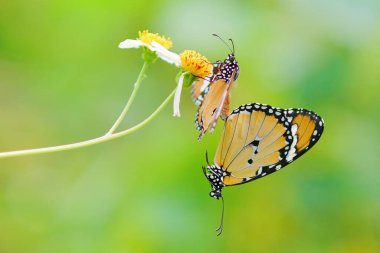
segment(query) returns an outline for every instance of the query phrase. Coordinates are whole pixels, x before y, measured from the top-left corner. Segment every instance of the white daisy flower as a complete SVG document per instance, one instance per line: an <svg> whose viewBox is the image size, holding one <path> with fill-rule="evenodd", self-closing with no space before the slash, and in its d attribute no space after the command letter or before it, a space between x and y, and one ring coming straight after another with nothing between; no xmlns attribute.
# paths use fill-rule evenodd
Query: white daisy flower
<svg viewBox="0 0 380 253"><path fill-rule="evenodd" d="M167 62L173 64L181 69L181 74L179 78L175 94L173 106L173 116L180 117L180 108L179 110L181 92L183 86L188 87L198 78L204 78L212 73L212 64L207 59L207 58L192 50L186 50L179 55L168 50L168 49L172 47L172 42L170 38L166 38L157 34L150 33L146 30L139 33L139 38L135 39L127 39L119 44L119 48L127 49L128 48L139 48L141 47L149 49L148 53L144 54L145 61L152 62L158 57ZM154 54L150 53L149 51L153 52Z"/></svg>
<svg viewBox="0 0 380 253"><path fill-rule="evenodd" d="M139 33L139 38L134 40L132 39L128 39L124 41L119 44L119 48L125 49L132 48L146 47L151 51L155 53L158 57L165 61L178 67L180 66L180 59L179 55L168 50L168 49L172 47L172 42L170 38L166 38L157 34L150 33L146 30Z"/></svg>

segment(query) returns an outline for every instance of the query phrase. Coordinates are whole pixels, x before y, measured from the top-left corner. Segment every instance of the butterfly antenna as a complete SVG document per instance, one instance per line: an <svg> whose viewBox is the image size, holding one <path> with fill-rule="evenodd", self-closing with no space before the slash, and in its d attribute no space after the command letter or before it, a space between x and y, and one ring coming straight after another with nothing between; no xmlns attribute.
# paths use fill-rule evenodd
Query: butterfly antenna
<svg viewBox="0 0 380 253"><path fill-rule="evenodd" d="M234 52L231 48L226 42L226 41L223 40L220 36L216 34L211 34L214 36L219 38L229 49L233 54Z"/></svg>
<svg viewBox="0 0 380 253"><path fill-rule="evenodd" d="M202 169L205 176L207 179L207 174L205 166L202 166Z"/></svg>
<svg viewBox="0 0 380 253"><path fill-rule="evenodd" d="M222 200L222 210L221 221L219 227L215 230L217 231L218 231L217 237L218 236L222 233L223 229L224 215L224 201L223 196L220 196Z"/></svg>
<svg viewBox="0 0 380 253"><path fill-rule="evenodd" d="M235 49L233 40L230 38L229 37L229 42L230 40L233 48L233 52L231 53L235 54Z"/></svg>
<svg viewBox="0 0 380 253"><path fill-rule="evenodd" d="M206 161L209 166L210 166L209 160L208 159L208 154L206 150Z"/></svg>

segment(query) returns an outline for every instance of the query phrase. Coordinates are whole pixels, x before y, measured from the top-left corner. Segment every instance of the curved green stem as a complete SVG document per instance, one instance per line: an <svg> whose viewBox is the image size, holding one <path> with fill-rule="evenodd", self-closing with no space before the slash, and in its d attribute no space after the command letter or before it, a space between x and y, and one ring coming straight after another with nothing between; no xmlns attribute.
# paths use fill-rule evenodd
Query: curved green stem
<svg viewBox="0 0 380 253"><path fill-rule="evenodd" d="M121 137L125 136L138 130L146 125L158 115L162 110L170 101L173 97L175 93L175 89L163 102L150 116L138 124L126 130L116 133L106 134L103 136L89 140L75 143L57 146L41 148L15 151L3 152L0 153L0 158L12 157L48 153L74 149L93 145L101 143Z"/></svg>
<svg viewBox="0 0 380 253"><path fill-rule="evenodd" d="M145 76L145 73L149 64L146 62L144 62L144 64L135 83L134 82L134 87L132 92L125 106L120 115L108 132L105 134L108 135L115 133L114 132L120 124L124 118L129 109L133 102L135 98L141 83Z"/></svg>

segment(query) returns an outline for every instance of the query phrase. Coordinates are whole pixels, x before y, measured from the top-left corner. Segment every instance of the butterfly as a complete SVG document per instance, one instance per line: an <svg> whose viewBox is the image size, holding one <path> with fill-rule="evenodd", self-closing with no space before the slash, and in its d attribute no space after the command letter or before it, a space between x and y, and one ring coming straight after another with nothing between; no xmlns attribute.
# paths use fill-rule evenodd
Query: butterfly
<svg viewBox="0 0 380 253"><path fill-rule="evenodd" d="M220 116L224 119L228 116L230 103L229 98L230 91L239 74L239 66L235 56L234 44L230 38L233 48L227 58L223 61L217 61L214 66L212 75L207 77L204 79L200 79L194 82L191 89L195 104L199 106L195 121L197 126L197 130L201 132L198 138L200 140L208 129L212 133ZM218 37L228 46L226 42L219 37L220 36L213 34Z"/></svg>
<svg viewBox="0 0 380 253"><path fill-rule="evenodd" d="M206 159L209 166L203 168L203 173L210 183L212 189L209 196L217 199L221 198L223 203L222 191L223 187L236 185L246 183L263 177L279 170L292 162L301 156L306 152L319 140L324 128L324 122L322 118L315 113L306 109L298 108L282 109L259 103L242 105L234 110L226 119L224 128L214 159L214 164L210 165L206 154ZM223 227L223 216L224 212L222 212L222 221L217 231L221 234Z"/></svg>

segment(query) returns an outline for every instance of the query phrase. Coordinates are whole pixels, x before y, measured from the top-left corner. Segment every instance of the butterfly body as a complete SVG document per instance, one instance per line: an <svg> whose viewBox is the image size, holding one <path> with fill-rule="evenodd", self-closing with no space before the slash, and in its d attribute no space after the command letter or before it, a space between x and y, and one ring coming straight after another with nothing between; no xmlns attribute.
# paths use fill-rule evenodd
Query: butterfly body
<svg viewBox="0 0 380 253"><path fill-rule="evenodd" d="M213 71L214 73L212 82L221 79L225 80L227 82L231 79L234 73L235 73L233 82L234 80L235 82L238 77L240 71L238 63L236 60L235 56L232 52L231 54L228 54L227 58L223 61L224 62L218 61L216 66L215 66Z"/></svg>
<svg viewBox="0 0 380 253"><path fill-rule="evenodd" d="M219 197L221 197L222 188L225 186L223 182L223 177L227 175L228 174L216 165L212 165L205 168L204 166L203 169L204 173L206 177L209 181L212 187L212 191L210 193L210 197L215 197L213 198L219 199Z"/></svg>
<svg viewBox="0 0 380 253"><path fill-rule="evenodd" d="M209 196L219 199L223 187L246 183L263 177L279 170L289 164L302 155L314 145L319 139L323 131L324 126L323 119L312 111L300 108L282 109L263 104L254 103L241 106L234 110L226 119L225 127L214 160L214 164L203 168L204 174L210 183L212 188Z"/></svg>
<svg viewBox="0 0 380 253"><path fill-rule="evenodd" d="M217 62L215 67L213 75L209 77L209 80L199 80L193 84L192 91L195 103L200 105L196 118L197 130L201 131L199 138L200 139L208 129L212 133L219 117L226 118L229 112L229 97L230 91L239 74L239 66L233 53L232 53L222 62Z"/></svg>

